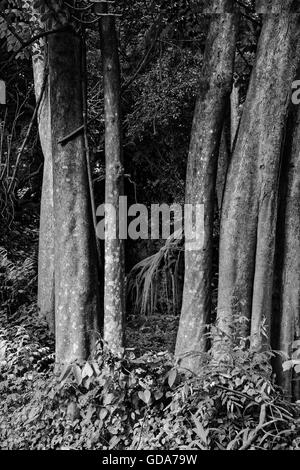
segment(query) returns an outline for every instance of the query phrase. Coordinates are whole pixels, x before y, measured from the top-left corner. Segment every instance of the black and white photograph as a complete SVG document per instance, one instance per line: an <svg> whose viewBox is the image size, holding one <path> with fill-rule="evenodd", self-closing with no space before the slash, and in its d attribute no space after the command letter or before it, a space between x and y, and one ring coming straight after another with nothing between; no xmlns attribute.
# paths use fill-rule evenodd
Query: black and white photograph
<svg viewBox="0 0 300 470"><path fill-rule="evenodd" d="M97 465L113 465L129 468L153 465L204 465L202 450L224 457L242 451L300 451L300 0L0 0L0 449L4 451L37 451L65 451L75 464L77 455L89 455Z"/></svg>

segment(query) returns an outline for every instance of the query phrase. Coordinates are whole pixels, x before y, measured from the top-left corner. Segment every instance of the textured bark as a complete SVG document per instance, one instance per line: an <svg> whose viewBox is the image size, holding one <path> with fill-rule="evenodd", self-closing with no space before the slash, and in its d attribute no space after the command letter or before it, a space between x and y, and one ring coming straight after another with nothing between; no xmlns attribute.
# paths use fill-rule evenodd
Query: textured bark
<svg viewBox="0 0 300 470"><path fill-rule="evenodd" d="M220 144L217 167L216 188L216 192L219 215L221 212L222 204L227 172L231 156L231 130L230 121L229 102L227 102L226 108L226 112L224 116L224 120Z"/></svg>
<svg viewBox="0 0 300 470"><path fill-rule="evenodd" d="M216 191L219 213L221 213L223 199L227 173L230 162L232 151L237 133L240 118L239 107L239 90L237 86L233 86L227 113L224 120L223 129L221 138L219 155L218 160L218 165L216 185Z"/></svg>
<svg viewBox="0 0 300 470"><path fill-rule="evenodd" d="M204 5L201 5L202 9L202 13L208 15L212 14L216 14L233 13L233 12L235 8L235 2L230 0L206 0Z"/></svg>
<svg viewBox="0 0 300 470"><path fill-rule="evenodd" d="M282 280L280 311L279 344L277 348L285 353L290 359L292 356L292 348L293 340L300 340L300 110L293 109L292 135L288 135L291 142L287 174L287 185L285 207L284 233L282 250L283 254ZM279 382L283 387L289 396L299 399L299 386L293 386L292 379L293 375L292 370L284 373L280 371L279 376Z"/></svg>
<svg viewBox="0 0 300 470"><path fill-rule="evenodd" d="M54 333L55 329L54 267L54 224L53 201L53 175L52 158L51 135L50 96L49 86L46 87L39 110L38 117L39 136L44 158L43 178L40 213L39 245L38 266L38 306L41 316L45 318L49 326L50 330ZM34 81L36 100L40 95L46 71L46 57L40 56L46 52L39 51L39 55L34 55L33 60L33 67ZM39 49L39 45L34 47Z"/></svg>
<svg viewBox="0 0 300 470"><path fill-rule="evenodd" d="M238 85L235 84L232 89L232 91L230 97L230 133L231 145L231 149L233 149L235 138L237 137L237 133L240 119L239 102L239 89Z"/></svg>
<svg viewBox="0 0 300 470"><path fill-rule="evenodd" d="M82 132L78 132L62 143L59 142L83 125L81 75L81 48L80 39L71 31L51 35L48 40L49 54L49 68L51 115L53 164L53 181L55 224L55 315L56 337L56 362L60 364L77 360L86 360L93 347L98 326L99 301L97 283L97 259L91 209L85 152Z"/></svg>
<svg viewBox="0 0 300 470"><path fill-rule="evenodd" d="M230 13L212 15L205 53L201 82L201 91L196 103L189 151L186 181L186 195L185 202L192 204L204 204L204 244L203 249L190 251L185 249L185 272L183 302L175 352L176 356L182 358L181 365L191 370L197 371L200 366L201 360L199 353L205 349L204 329L211 307L212 236L215 190L218 154L226 103L231 90L235 49L236 23L236 16ZM222 2L224 10L230 8L231 2Z"/></svg>
<svg viewBox="0 0 300 470"><path fill-rule="evenodd" d="M287 13L292 1L285 2L286 13L279 15L266 15L259 42L256 64L253 70L227 179L222 214L220 245L218 314L218 326L230 335L234 313L242 315L251 321L252 347L261 348L260 328L264 317L269 331L271 311L274 250L277 207L277 197L282 145L292 81L295 74L298 38L298 15ZM243 329L242 333L249 334L249 326ZM278 1L273 4L283 3Z"/></svg>
<svg viewBox="0 0 300 470"><path fill-rule="evenodd" d="M125 307L124 262L124 246L123 241L119 239L119 196L123 194L123 177L124 171L123 166L120 97L120 76L117 37L114 17L108 16L102 18L99 25L100 29L104 97L105 117L105 148L106 168L105 191L105 203L113 206L116 211L116 219L106 216L106 227L108 223L117 237L105 236L105 269L104 292L104 340L107 347L113 354L120 355L123 351L123 342Z"/></svg>
<svg viewBox="0 0 300 470"><path fill-rule="evenodd" d="M284 1L278 0L256 0L255 5L257 14L268 14L272 13L275 14L280 14L285 12L288 6L289 8L290 6L290 11L294 13L299 13L300 11L300 7L299 0L293 0L290 2L283 0Z"/></svg>

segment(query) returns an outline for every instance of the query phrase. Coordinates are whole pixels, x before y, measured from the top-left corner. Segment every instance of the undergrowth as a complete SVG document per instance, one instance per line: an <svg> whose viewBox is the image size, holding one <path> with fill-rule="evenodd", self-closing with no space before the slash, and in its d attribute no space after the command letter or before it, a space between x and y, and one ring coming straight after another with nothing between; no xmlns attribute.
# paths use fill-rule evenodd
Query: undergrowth
<svg viewBox="0 0 300 470"><path fill-rule="evenodd" d="M207 352L203 357L203 367L198 376L184 373L169 352L153 352L137 357L133 349L126 350L124 359L120 361L103 352L100 341L94 356L84 364L75 363L67 366L58 373L54 372L51 346L42 346L37 342L29 342L25 327L12 326L5 334L1 329L2 358L0 363L1 385L0 418L1 449L163 449L167 450L182 449L222 450L241 449L300 449L300 421L299 406L285 401L280 390L273 384L269 361L269 353L253 353L236 347L229 362L216 364ZM3 344L7 351L3 356Z"/></svg>
<svg viewBox="0 0 300 470"><path fill-rule="evenodd" d="M174 347L178 320L176 316L157 315L148 317L142 322L138 317L132 316L126 332L128 346L137 346L126 350L122 361L104 353L100 341L93 357L84 364L74 363L57 372L54 367L54 340L49 334L46 323L38 316L35 300L34 279L36 275L35 248L33 244L30 251L27 246L19 252L11 254L3 248L0 254L0 279L7 279L0 310L0 443L1 449L163 449L167 450L184 449L222 450L249 449L300 449L300 418L299 405L286 401L280 389L275 386L270 365L271 352L258 353L246 350L244 338L233 350L229 361L215 362L209 352L202 355L202 368L198 375L186 373L179 367L171 353L159 350ZM286 368L294 366L297 360L287 361Z"/></svg>

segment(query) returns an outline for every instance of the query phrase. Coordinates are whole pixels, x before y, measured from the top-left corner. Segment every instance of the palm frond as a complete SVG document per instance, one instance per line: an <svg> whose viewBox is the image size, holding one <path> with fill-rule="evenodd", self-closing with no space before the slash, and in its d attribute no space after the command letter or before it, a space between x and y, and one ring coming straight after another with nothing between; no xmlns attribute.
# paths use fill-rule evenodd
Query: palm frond
<svg viewBox="0 0 300 470"><path fill-rule="evenodd" d="M139 313L143 315L152 315L156 311L163 281L164 275L167 284L171 285L171 299L173 306L173 311L176 311L176 308L180 287L177 282L180 277L179 273L180 267L180 258L183 254L183 240L179 236L179 231L175 231L167 240L158 252L142 260L133 267L128 276L127 283L127 292L132 302L134 313Z"/></svg>

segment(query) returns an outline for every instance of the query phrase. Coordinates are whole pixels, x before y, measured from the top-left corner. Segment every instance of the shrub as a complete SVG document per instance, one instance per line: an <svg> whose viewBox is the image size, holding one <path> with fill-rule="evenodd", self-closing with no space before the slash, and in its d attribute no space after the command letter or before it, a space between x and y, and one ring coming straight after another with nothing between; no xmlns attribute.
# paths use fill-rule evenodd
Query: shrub
<svg viewBox="0 0 300 470"><path fill-rule="evenodd" d="M22 306L27 305L33 302L36 290L37 274L37 257L35 251L29 255L26 255L23 251L19 250L12 257L6 248L0 246L0 273L1 295L1 309L7 316L7 318L15 313L21 305Z"/></svg>
<svg viewBox="0 0 300 470"><path fill-rule="evenodd" d="M284 400L281 391L274 386L270 378L269 353L252 353L237 348L232 355L232 361L225 364L215 363L206 355L201 373L196 376L180 376L180 371L175 368L168 374L172 387L168 394L170 402L160 413L155 406L147 410L146 416L135 425L132 447L136 449L201 449L205 450L286 449L300 449L300 432L299 407Z"/></svg>
<svg viewBox="0 0 300 470"><path fill-rule="evenodd" d="M95 355L85 364L73 363L54 375L52 366L44 371L39 371L38 362L33 361L31 369L25 365L23 376L18 375L17 361L6 361L5 369L6 393L10 392L10 399L1 405L0 418L2 433L1 441L3 448L14 449L212 449L300 449L300 437L299 407L285 401L280 390L274 386L269 365L270 352L258 353L246 351L241 346L234 348L230 361L215 363L209 352L203 355L203 367L199 376L183 373L169 353L149 353L137 358L132 350L127 350L123 361L104 353L100 341ZM8 356L17 354L15 348Z"/></svg>
<svg viewBox="0 0 300 470"><path fill-rule="evenodd" d="M166 353L153 357L149 356L138 360L133 357L133 353L129 353L129 360L121 361L103 353L99 343L98 350L92 360L83 364L76 363L68 366L57 376L50 371L42 373L25 374L23 378L27 385L29 378L34 381L34 393L28 385L28 392L31 398L27 402L23 401L22 406L14 410L4 423L2 419L2 442L5 449L105 449L126 448L130 445L133 425L144 412L149 393L154 394L155 390L159 391L158 397L162 396L160 378L168 365Z"/></svg>

